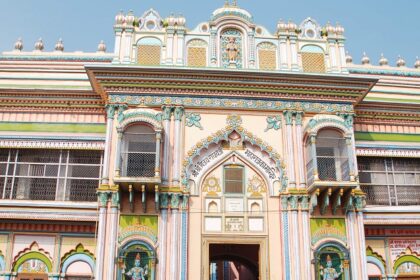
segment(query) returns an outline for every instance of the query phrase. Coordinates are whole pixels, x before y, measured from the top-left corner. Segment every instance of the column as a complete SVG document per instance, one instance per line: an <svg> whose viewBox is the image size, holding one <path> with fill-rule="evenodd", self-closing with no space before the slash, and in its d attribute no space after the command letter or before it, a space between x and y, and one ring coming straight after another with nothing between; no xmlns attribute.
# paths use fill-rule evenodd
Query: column
<svg viewBox="0 0 420 280"><path fill-rule="evenodd" d="M358 238L360 247L359 248L360 256L359 260L361 263L361 267L362 279L368 279L367 266L367 259L366 252L365 237L364 230L363 217L363 213L362 211L358 211L357 210L356 215L358 230Z"/></svg>
<svg viewBox="0 0 420 280"><path fill-rule="evenodd" d="M167 241L167 230L168 208L168 194L163 192L160 196L161 213L160 217L159 230L159 253L158 260L159 258L158 267L158 279L161 280L165 280L166 278L166 268L167 264L166 263Z"/></svg>
<svg viewBox="0 0 420 280"><path fill-rule="evenodd" d="M101 183L104 184L108 184L109 182L109 171L110 157L112 138L113 127L113 123L115 112L115 105L113 104L109 104L106 106L107 112L107 118L106 135L104 153L104 158L102 172L102 178Z"/></svg>
<svg viewBox="0 0 420 280"><path fill-rule="evenodd" d="M120 50L121 42L122 30L123 29L114 27L115 37L114 54L115 55L113 59L113 63L121 62L120 61Z"/></svg>
<svg viewBox="0 0 420 280"><path fill-rule="evenodd" d="M350 182L351 181L355 182L355 165L354 161L352 140L351 136L346 136L345 138L348 155L349 173Z"/></svg>
<svg viewBox="0 0 420 280"><path fill-rule="evenodd" d="M166 49L167 51L166 64L169 65L173 65L173 58L174 40L174 30L172 29L167 29L167 40L166 45L167 45Z"/></svg>
<svg viewBox="0 0 420 280"><path fill-rule="evenodd" d="M117 130L118 136L116 145L115 163L115 177L120 177L121 175L121 148L123 135L123 131L119 129Z"/></svg>
<svg viewBox="0 0 420 280"><path fill-rule="evenodd" d="M110 222L111 222L110 227L109 238L107 238L107 245L109 249L109 253L106 267L107 275L107 280L111 280L115 279L116 257L117 233L118 226L119 194L119 190L111 193Z"/></svg>
<svg viewBox="0 0 420 280"><path fill-rule="evenodd" d="M157 132L156 133L156 147L155 164L155 177L160 177L160 156L161 138L161 132L159 131Z"/></svg>
<svg viewBox="0 0 420 280"><path fill-rule="evenodd" d="M328 39L329 51L330 58L331 64L331 70L332 72L336 72L338 71L337 64L337 57L335 43L335 39Z"/></svg>
<svg viewBox="0 0 420 280"><path fill-rule="evenodd" d="M187 194L183 194L182 196L181 209L181 227L180 225L181 231L181 242L180 254L181 252L180 261L180 266L179 264L180 270L180 280L187 280L188 278L187 271L188 273L188 268L187 264L188 256L187 254L188 250L188 213L189 195Z"/></svg>
<svg viewBox="0 0 420 280"><path fill-rule="evenodd" d="M298 160L297 158L298 166L299 188L303 188L302 189L306 188L305 179L305 171L304 173L305 167L305 162L303 154L303 137L302 130L303 112L296 112L295 122L296 138L297 154Z"/></svg>
<svg viewBox="0 0 420 280"><path fill-rule="evenodd" d="M287 37L284 35L280 35L279 40L279 49L280 55L279 53L280 61L280 70L286 70L288 69L287 50Z"/></svg>
<svg viewBox="0 0 420 280"><path fill-rule="evenodd" d="M170 123L171 117L172 107L168 106L162 106L162 119L164 131L164 135L163 156L162 177L162 184L164 185L168 185L169 183L169 178L170 156Z"/></svg>
<svg viewBox="0 0 420 280"><path fill-rule="evenodd" d="M348 211L346 220L347 224L347 231L348 243L350 247L350 259L351 273L353 278L356 279L362 279L359 275L360 270L358 266L358 259L356 253L357 248L358 248L357 244L357 240L355 240L356 235L355 234L354 228L356 223L355 220L355 215L354 211Z"/></svg>
<svg viewBox="0 0 420 280"><path fill-rule="evenodd" d="M177 55L176 64L181 66L184 65L184 45L185 31L183 30L178 30L177 33L178 34L177 39Z"/></svg>
<svg viewBox="0 0 420 280"><path fill-rule="evenodd" d="M248 32L248 47L249 59L249 63L248 67L251 68L256 68L255 63L255 47L256 49L255 42L255 37L254 32L256 31L252 30L254 31Z"/></svg>
<svg viewBox="0 0 420 280"><path fill-rule="evenodd" d="M302 279L311 279L311 257L312 251L311 253L310 231L309 222L310 224L309 207L309 196L302 196L301 205L301 218L302 220L300 232L303 238L303 241L301 245L303 254L301 263L303 264L302 273Z"/></svg>
<svg viewBox="0 0 420 280"><path fill-rule="evenodd" d="M178 186L178 185L180 181L180 176L181 154L181 145L182 125L181 127L184 110L184 108L182 107L175 107L174 112L174 147L173 158L174 156L173 163L173 186Z"/></svg>
<svg viewBox="0 0 420 280"><path fill-rule="evenodd" d="M172 235L170 247L170 257L171 261L170 266L170 275L174 277L174 278L170 280L178 280L179 258L179 193L170 193L171 199L170 203L171 211L171 224L172 230L171 228Z"/></svg>
<svg viewBox="0 0 420 280"><path fill-rule="evenodd" d="M340 59L341 71L343 72L347 72L346 65L345 53L344 44L344 39L339 39L338 42L339 55Z"/></svg>
<svg viewBox="0 0 420 280"><path fill-rule="evenodd" d="M126 28L125 31L125 37L124 52L123 63L130 63L131 54L132 44L132 38L134 29L132 28Z"/></svg>
<svg viewBox="0 0 420 280"><path fill-rule="evenodd" d="M313 167L313 172L312 176L314 181L318 181L319 180L317 160L316 145L316 135L310 135L311 154Z"/></svg>
<svg viewBox="0 0 420 280"><path fill-rule="evenodd" d="M299 71L299 67L297 57L298 57L296 41L297 41L297 36L293 36L295 35L289 37L290 41L290 47L291 65L292 71Z"/></svg>
<svg viewBox="0 0 420 280"><path fill-rule="evenodd" d="M98 217L98 229L96 255L95 275L95 279L103 279L102 270L104 266L104 257L105 239L106 221L108 196L108 192L99 192L98 195L99 214Z"/></svg>
<svg viewBox="0 0 420 280"><path fill-rule="evenodd" d="M288 208L288 199L289 199L288 195L281 195L281 209L280 214L281 212L281 219L282 235L282 240L283 256L283 260L282 264L284 268L284 272L285 280L290 280L290 264L289 243L289 229Z"/></svg>
<svg viewBox="0 0 420 280"><path fill-rule="evenodd" d="M292 195L289 199L290 205L290 209L289 213L290 219L290 228L289 232L290 238L290 255L294 257L292 258L290 263L292 274L292 278L290 279L300 280L301 278L300 274L301 270L301 265L299 240L300 234L298 228L298 195Z"/></svg>
<svg viewBox="0 0 420 280"><path fill-rule="evenodd" d="M295 159L294 160L293 141L292 129L293 121L293 112L291 111L284 111L283 113L284 115L286 127L286 149L288 156L288 161L287 165L288 169L289 187L292 188L296 188L295 172L294 168L295 164L294 165Z"/></svg>
<svg viewBox="0 0 420 280"><path fill-rule="evenodd" d="M217 44L216 42L217 30L216 30L213 28L211 28L210 33L210 44L211 56L210 63L211 61L211 66L215 67L216 65L217 67Z"/></svg>

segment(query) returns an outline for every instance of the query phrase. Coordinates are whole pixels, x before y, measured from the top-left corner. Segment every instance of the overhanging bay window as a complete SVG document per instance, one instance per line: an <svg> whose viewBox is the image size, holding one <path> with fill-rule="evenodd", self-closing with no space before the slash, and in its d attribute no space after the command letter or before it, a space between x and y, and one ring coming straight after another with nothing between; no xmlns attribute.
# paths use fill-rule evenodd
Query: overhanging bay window
<svg viewBox="0 0 420 280"><path fill-rule="evenodd" d="M160 132L156 132L152 127L142 123L136 123L126 128L122 133L121 146L120 161L120 171L122 177L158 177L160 173L159 170L159 164L160 158L159 154L160 148Z"/></svg>
<svg viewBox="0 0 420 280"><path fill-rule="evenodd" d="M371 157L358 157L359 178L362 190L366 193L366 198L367 204L374 205L420 205L420 158L393 158Z"/></svg>
<svg viewBox="0 0 420 280"><path fill-rule="evenodd" d="M310 185L316 181L331 181L335 182L350 181L350 177L352 165L352 157L349 153L351 149L351 138L345 138L341 132L333 129L322 129L315 135L309 136L306 145L306 158L307 176L308 184Z"/></svg>
<svg viewBox="0 0 420 280"><path fill-rule="evenodd" d="M91 201L97 201L96 190L99 184L99 178L102 166L102 151L31 149L0 149L0 199L50 200Z"/></svg>

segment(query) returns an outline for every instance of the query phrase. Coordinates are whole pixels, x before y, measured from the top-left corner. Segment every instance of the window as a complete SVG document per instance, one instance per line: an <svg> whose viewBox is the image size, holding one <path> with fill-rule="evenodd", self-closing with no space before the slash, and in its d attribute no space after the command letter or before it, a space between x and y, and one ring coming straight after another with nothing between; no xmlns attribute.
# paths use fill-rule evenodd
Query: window
<svg viewBox="0 0 420 280"><path fill-rule="evenodd" d="M161 61L161 42L159 39L153 38L149 37L151 38L143 38L139 41L137 49L137 60L138 64L145 65L160 65Z"/></svg>
<svg viewBox="0 0 420 280"><path fill-rule="evenodd" d="M155 177L156 148L156 138L155 131L150 127L146 125L132 125L125 130L123 135L122 158L121 162L122 166L121 170L122 172L122 176L129 177Z"/></svg>
<svg viewBox="0 0 420 280"><path fill-rule="evenodd" d="M187 65L193 67L205 67L207 64L207 44L204 40L192 40L188 43L187 50Z"/></svg>
<svg viewBox="0 0 420 280"><path fill-rule="evenodd" d="M326 72L325 67L325 58L323 50L319 47L312 45L307 45L302 48L301 51L302 67L304 72L315 73L321 73Z"/></svg>
<svg viewBox="0 0 420 280"><path fill-rule="evenodd" d="M262 42L264 43L260 43L257 47L258 51L258 59L259 69L266 70L275 70L276 68L276 47L274 44L267 42Z"/></svg>
<svg viewBox="0 0 420 280"><path fill-rule="evenodd" d="M243 168L242 166L234 165L228 165L230 166L225 166L224 171L224 181L225 193L237 193L242 194L243 192Z"/></svg>
<svg viewBox="0 0 420 280"><path fill-rule="evenodd" d="M367 203L373 205L416 205L420 204L420 159L416 158L394 158L360 157L358 159L359 177L362 190L366 193L367 199Z"/></svg>
<svg viewBox="0 0 420 280"><path fill-rule="evenodd" d="M5 199L51 200L92 201L96 201L97 197L96 192L99 182L102 164L102 151L57 150L25 149L0 149L0 198Z"/></svg>
<svg viewBox="0 0 420 280"><path fill-rule="evenodd" d="M320 131L316 137L315 145L311 144L309 138L306 147L307 169L308 183L312 184L314 180L314 170L316 166L318 176L318 180L325 181L350 181L350 171L349 158L346 140L339 131L329 129L324 129ZM313 158L314 153L316 158ZM312 150L315 149L315 153Z"/></svg>

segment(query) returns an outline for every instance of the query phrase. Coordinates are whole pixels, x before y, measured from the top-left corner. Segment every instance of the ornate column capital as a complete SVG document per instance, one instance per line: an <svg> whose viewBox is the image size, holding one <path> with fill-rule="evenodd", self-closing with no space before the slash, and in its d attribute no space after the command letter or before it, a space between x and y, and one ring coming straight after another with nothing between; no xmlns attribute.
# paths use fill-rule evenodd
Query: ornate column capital
<svg viewBox="0 0 420 280"><path fill-rule="evenodd" d="M189 200L189 196L188 194L184 194L182 195L181 208L182 210L186 210L188 208Z"/></svg>
<svg viewBox="0 0 420 280"><path fill-rule="evenodd" d="M171 106L164 105L160 108L162 108L162 119L163 121L170 120L171 118L172 110L173 112L173 107Z"/></svg>
<svg viewBox="0 0 420 280"><path fill-rule="evenodd" d="M118 108L118 113L117 118L118 122L122 122L124 118L123 112L128 108L128 105L126 104L119 104L115 106Z"/></svg>
<svg viewBox="0 0 420 280"><path fill-rule="evenodd" d="M118 208L119 208L120 198L120 196L119 191L116 191L111 193L111 207Z"/></svg>
<svg viewBox="0 0 420 280"><path fill-rule="evenodd" d="M98 199L99 207L106 207L108 200L109 194L108 192L104 192L100 191L99 193L98 191Z"/></svg>
<svg viewBox="0 0 420 280"><path fill-rule="evenodd" d="M177 210L178 209L180 205L180 201L179 199L181 195L178 193L171 193L170 196L171 196L170 203L170 208L173 209Z"/></svg>
<svg viewBox="0 0 420 280"><path fill-rule="evenodd" d="M283 111L283 113L285 120L286 125L292 125L293 121L293 116L294 112L290 110L285 110L287 111Z"/></svg>
<svg viewBox="0 0 420 280"><path fill-rule="evenodd" d="M163 209L167 209L169 205L169 194L167 193L160 193L160 208Z"/></svg>
<svg viewBox="0 0 420 280"><path fill-rule="evenodd" d="M175 121L181 121L184 113L184 107L180 106L176 106L174 109L174 117Z"/></svg>
<svg viewBox="0 0 420 280"><path fill-rule="evenodd" d="M302 125L303 121L303 117L304 113L303 111L297 111L299 112L295 112L295 119L296 125Z"/></svg>
<svg viewBox="0 0 420 280"><path fill-rule="evenodd" d="M108 104L104 107L106 108L107 116L108 119L114 119L116 109L116 105L114 104Z"/></svg>

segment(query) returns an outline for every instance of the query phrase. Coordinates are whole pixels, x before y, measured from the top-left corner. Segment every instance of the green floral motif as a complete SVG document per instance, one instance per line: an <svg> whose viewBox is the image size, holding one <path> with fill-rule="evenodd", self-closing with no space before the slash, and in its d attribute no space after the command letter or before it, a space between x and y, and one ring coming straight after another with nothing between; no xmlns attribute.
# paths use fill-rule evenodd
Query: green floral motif
<svg viewBox="0 0 420 280"><path fill-rule="evenodd" d="M278 130L280 129L281 125L281 116L270 116L266 118L267 124L267 126L264 131L266 132L271 129Z"/></svg>
<svg viewBox="0 0 420 280"><path fill-rule="evenodd" d="M201 130L203 130L203 128L201 124L200 125L201 118L200 114L194 113L187 113L185 114L186 118L186 126L191 127L196 126L194 127L198 127Z"/></svg>

